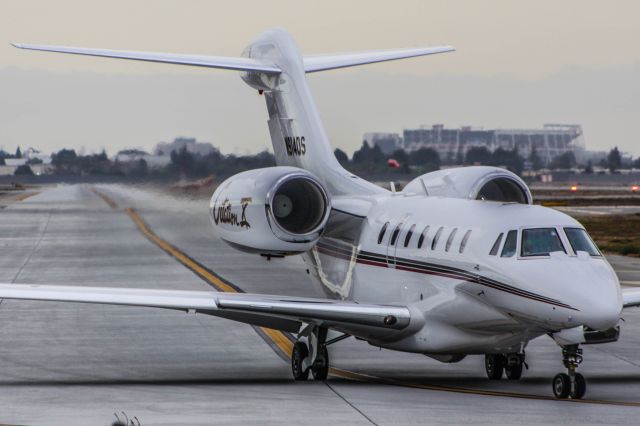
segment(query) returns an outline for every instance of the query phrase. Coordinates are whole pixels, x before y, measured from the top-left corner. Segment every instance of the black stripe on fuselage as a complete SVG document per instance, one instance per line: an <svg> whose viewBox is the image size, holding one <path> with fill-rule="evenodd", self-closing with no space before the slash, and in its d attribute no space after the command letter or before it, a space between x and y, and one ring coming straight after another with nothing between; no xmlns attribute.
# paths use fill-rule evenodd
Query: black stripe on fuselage
<svg viewBox="0 0 640 426"><path fill-rule="evenodd" d="M511 286L478 274L461 269L439 264L424 262L405 258L389 257L389 262L388 264L386 255L373 252L363 251L359 251L355 258L355 262L372 266L387 267L391 264L397 269L412 272L446 277L474 283L519 296L549 304L573 310L578 310L557 300ZM352 250L329 242L325 240L318 243L316 247L320 253L345 260L354 260Z"/></svg>

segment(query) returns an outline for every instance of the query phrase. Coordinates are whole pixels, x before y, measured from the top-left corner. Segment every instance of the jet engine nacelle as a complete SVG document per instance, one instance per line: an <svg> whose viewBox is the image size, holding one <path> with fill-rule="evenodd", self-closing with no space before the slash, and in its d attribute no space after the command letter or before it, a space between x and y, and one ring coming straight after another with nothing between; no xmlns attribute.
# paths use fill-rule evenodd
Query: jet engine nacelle
<svg viewBox="0 0 640 426"><path fill-rule="evenodd" d="M429 196L436 196L505 202L513 202L525 204L532 204L532 195L526 183L514 173L502 168L483 166L470 166L440 170L425 174L414 179L404 188L403 193L408 194L425 194Z"/></svg>
<svg viewBox="0 0 640 426"><path fill-rule="evenodd" d="M271 255L286 255L302 253L311 249L322 234L330 213L330 201L326 192L317 178L309 172L296 167L269 167L240 173L233 176L223 182L215 191L210 202L210 215L215 233L233 247L243 251Z"/></svg>

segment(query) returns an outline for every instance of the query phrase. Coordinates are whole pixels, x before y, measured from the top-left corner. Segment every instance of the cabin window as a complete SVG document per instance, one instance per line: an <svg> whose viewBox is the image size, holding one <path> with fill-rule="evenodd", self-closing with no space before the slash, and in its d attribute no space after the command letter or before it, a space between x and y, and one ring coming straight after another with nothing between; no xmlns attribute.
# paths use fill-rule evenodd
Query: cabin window
<svg viewBox="0 0 640 426"><path fill-rule="evenodd" d="M421 248L427 235L429 229L429 225L427 225L422 232L418 240L417 247L417 248Z"/></svg>
<svg viewBox="0 0 640 426"><path fill-rule="evenodd" d="M503 233L500 233L493 245L489 254L492 255L497 255L500 245L503 235Z"/></svg>
<svg viewBox="0 0 640 426"><path fill-rule="evenodd" d="M381 244L382 240L383 240L386 230L389 224L389 222L386 222L382 227L379 234L378 239L378 244Z"/></svg>
<svg viewBox="0 0 640 426"><path fill-rule="evenodd" d="M412 225L406 235L404 242L404 247L406 247L408 246L415 228L416 227L415 223L414 225Z"/></svg>
<svg viewBox="0 0 640 426"><path fill-rule="evenodd" d="M396 245L395 244L402 225L400 222L394 230L391 237L390 245L392 246Z"/></svg>
<svg viewBox="0 0 640 426"><path fill-rule="evenodd" d="M507 234L504 246L501 253L501 257L512 257L516 253L517 239L517 230L510 230Z"/></svg>
<svg viewBox="0 0 640 426"><path fill-rule="evenodd" d="M443 231L443 227L440 227L437 231L434 237L431 245L431 249L434 250L437 245L439 238Z"/></svg>
<svg viewBox="0 0 640 426"><path fill-rule="evenodd" d="M462 239L460 245L459 249L459 253L463 253L464 250L466 246L471 233L471 230L467 230Z"/></svg>
<svg viewBox="0 0 640 426"><path fill-rule="evenodd" d="M578 251L583 251L587 253L592 256L602 256L595 244L584 229L580 228L564 228L565 234L574 252L577 254Z"/></svg>
<svg viewBox="0 0 640 426"><path fill-rule="evenodd" d="M522 231L522 242L521 253L523 257L538 256L549 256L550 253L559 251L566 252L562 244L556 228L549 227L551 228L544 228L526 229Z"/></svg>
<svg viewBox="0 0 640 426"><path fill-rule="evenodd" d="M457 228L454 228L451 232L447 240L445 248L445 251L448 252L451 246L457 232Z"/></svg>

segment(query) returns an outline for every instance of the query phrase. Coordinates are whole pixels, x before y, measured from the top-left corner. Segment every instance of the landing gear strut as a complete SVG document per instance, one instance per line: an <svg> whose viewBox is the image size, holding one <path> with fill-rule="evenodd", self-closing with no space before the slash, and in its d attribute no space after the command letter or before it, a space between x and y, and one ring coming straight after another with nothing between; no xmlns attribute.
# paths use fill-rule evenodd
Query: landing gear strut
<svg viewBox="0 0 640 426"><path fill-rule="evenodd" d="M326 341L327 335L327 328L321 327L314 327L308 326L299 333L299 339L294 345L291 358L292 373L296 381L300 381L307 380L310 371L314 380L323 381L327 379L329 368L329 359L327 345L343 339L349 336L336 338L329 342Z"/></svg>
<svg viewBox="0 0 640 426"><path fill-rule="evenodd" d="M583 359L582 355L582 351L577 344L564 346L562 350L563 360L563 365L567 368L568 374L564 373L557 374L554 378L552 384L554 394L556 398L563 399L570 398L575 399L579 399L583 398L586 391L586 383L584 378L580 373L576 373L576 369Z"/></svg>
<svg viewBox="0 0 640 426"><path fill-rule="evenodd" d="M526 366L524 352L520 353L498 354L485 354L485 366L487 377L491 380L500 380L505 372L508 380L519 380L522 374L523 366Z"/></svg>

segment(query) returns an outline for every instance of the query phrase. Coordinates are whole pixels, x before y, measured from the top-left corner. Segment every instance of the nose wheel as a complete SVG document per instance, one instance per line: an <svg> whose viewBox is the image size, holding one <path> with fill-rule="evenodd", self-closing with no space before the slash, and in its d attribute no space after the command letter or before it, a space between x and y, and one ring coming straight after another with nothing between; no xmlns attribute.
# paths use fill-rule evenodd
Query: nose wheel
<svg viewBox="0 0 640 426"><path fill-rule="evenodd" d="M567 373L561 373L556 375L553 380L552 386L555 397L559 399L582 399L586 392L586 382L584 378L581 374L576 372L577 367L583 361L582 352L578 345L569 345L562 348L563 360L563 364L567 369Z"/></svg>

